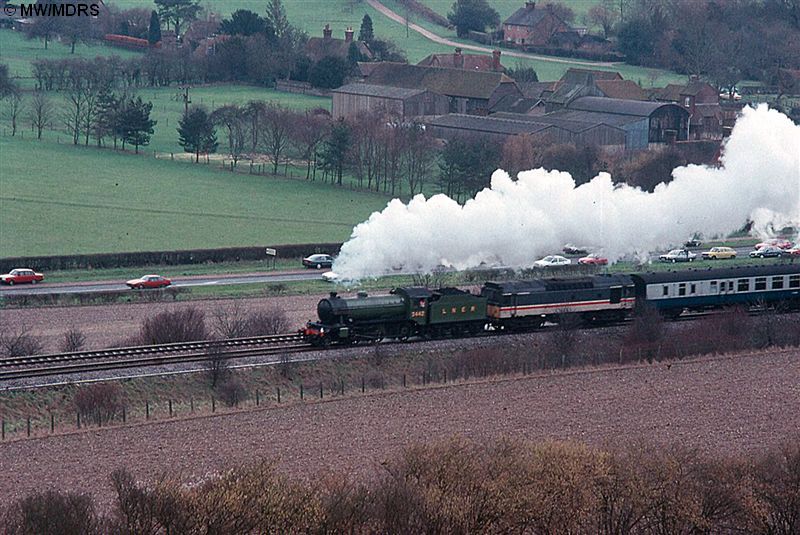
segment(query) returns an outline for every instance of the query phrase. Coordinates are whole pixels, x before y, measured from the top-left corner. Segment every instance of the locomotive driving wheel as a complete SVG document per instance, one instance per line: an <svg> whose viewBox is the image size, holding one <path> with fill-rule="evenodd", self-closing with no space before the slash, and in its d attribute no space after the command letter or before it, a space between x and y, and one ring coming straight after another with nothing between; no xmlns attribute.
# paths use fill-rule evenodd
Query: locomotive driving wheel
<svg viewBox="0 0 800 535"><path fill-rule="evenodd" d="M403 325L399 327L398 332L398 338L402 341L407 341L411 335L411 328L407 325Z"/></svg>

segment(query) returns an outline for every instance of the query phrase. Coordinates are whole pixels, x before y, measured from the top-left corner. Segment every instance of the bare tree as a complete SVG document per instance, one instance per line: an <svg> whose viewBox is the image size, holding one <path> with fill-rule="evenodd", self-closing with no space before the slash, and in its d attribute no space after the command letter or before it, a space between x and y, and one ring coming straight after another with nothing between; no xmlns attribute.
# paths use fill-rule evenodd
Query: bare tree
<svg viewBox="0 0 800 535"><path fill-rule="evenodd" d="M609 0L604 0L601 4L593 6L588 13L588 18L589 22L601 28L603 33L603 37L607 39L611 34L614 25L619 18L619 13L615 11L611 1Z"/></svg>
<svg viewBox="0 0 800 535"><path fill-rule="evenodd" d="M295 148L307 164L306 180L314 180L316 173L316 159L317 149L328 134L330 123L329 116L311 111L307 111L304 115L296 116L291 133L292 142Z"/></svg>
<svg viewBox="0 0 800 535"><path fill-rule="evenodd" d="M207 352L208 358L205 365L207 376L211 387L215 388L226 380L230 372L230 365L229 360L223 355L223 349L221 344L216 343L210 346Z"/></svg>
<svg viewBox="0 0 800 535"><path fill-rule="evenodd" d="M74 327L73 327L63 333L61 341L59 344L59 350L63 352L77 352L83 350L86 344L86 336L82 331Z"/></svg>
<svg viewBox="0 0 800 535"><path fill-rule="evenodd" d="M414 195L417 191L422 192L425 178L430 174L435 159L434 142L432 138L420 125L415 124L403 129L402 133L403 141L402 145L403 151L403 173L409 188L409 194Z"/></svg>
<svg viewBox="0 0 800 535"><path fill-rule="evenodd" d="M29 116L32 126L37 132L37 139L41 139L43 130L51 120L54 109L51 101L40 89L34 92L29 108Z"/></svg>
<svg viewBox="0 0 800 535"><path fill-rule="evenodd" d="M273 165L273 174L277 174L279 165L281 162L290 141L290 134L293 123L297 118L295 113L285 108L275 105L270 104L265 108L263 116L262 123L259 125L261 129L261 143L266 153Z"/></svg>
<svg viewBox="0 0 800 535"><path fill-rule="evenodd" d="M22 99L20 92L14 90L9 97L7 102L4 107L4 115L9 119L11 126L11 132L12 138L16 134L18 123L18 119L25 109L25 105Z"/></svg>
<svg viewBox="0 0 800 535"><path fill-rule="evenodd" d="M238 338L247 336L248 320L246 312L237 299L232 306L224 307L221 306L215 310L213 317L213 328L216 335L222 338Z"/></svg>
<svg viewBox="0 0 800 535"><path fill-rule="evenodd" d="M245 146L248 136L248 122L245 110L236 105L227 105L215 110L211 115L213 123L224 128L228 139L228 151L233 161L233 167L236 167L244 152Z"/></svg>

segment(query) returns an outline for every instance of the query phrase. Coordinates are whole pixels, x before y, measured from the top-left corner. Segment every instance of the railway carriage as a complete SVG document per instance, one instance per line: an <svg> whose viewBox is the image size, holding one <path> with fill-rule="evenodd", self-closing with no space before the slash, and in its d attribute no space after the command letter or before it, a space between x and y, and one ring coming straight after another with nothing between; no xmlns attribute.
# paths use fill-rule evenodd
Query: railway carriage
<svg viewBox="0 0 800 535"><path fill-rule="evenodd" d="M512 329L523 329L540 327L545 321L557 321L565 314L575 315L586 321L606 321L623 319L635 305L634 286L632 279L625 275L598 275L598 276L570 279L543 279L522 281L494 282L486 282L481 293L488 299L487 314L495 325Z"/></svg>
<svg viewBox="0 0 800 535"><path fill-rule="evenodd" d="M637 299L645 301L667 315L677 316L684 310L702 310L732 306L752 306L763 304L785 303L790 308L800 308L800 265L787 264L767 266L747 266L719 269L667 272L657 272L631 275L635 285Z"/></svg>

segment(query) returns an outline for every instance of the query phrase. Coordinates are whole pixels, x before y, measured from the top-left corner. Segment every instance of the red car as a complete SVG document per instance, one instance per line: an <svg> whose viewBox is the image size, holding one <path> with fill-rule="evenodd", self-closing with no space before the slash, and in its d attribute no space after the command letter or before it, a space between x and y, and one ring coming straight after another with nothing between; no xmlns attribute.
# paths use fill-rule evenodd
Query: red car
<svg viewBox="0 0 800 535"><path fill-rule="evenodd" d="M788 249L792 248L792 242L784 239L770 239L763 242L759 243L753 248L757 250L767 246L776 247L782 249Z"/></svg>
<svg viewBox="0 0 800 535"><path fill-rule="evenodd" d="M140 278L127 281L126 285L133 289L160 288L168 286L171 284L171 280L159 275L152 274L150 275L145 275Z"/></svg>
<svg viewBox="0 0 800 535"><path fill-rule="evenodd" d="M580 265L608 265L608 259L597 254L590 254L577 260Z"/></svg>
<svg viewBox="0 0 800 535"><path fill-rule="evenodd" d="M0 276L0 283L11 285L22 283L30 283L34 284L43 280L44 278L43 274L39 273L27 268L17 268L12 270L7 274Z"/></svg>

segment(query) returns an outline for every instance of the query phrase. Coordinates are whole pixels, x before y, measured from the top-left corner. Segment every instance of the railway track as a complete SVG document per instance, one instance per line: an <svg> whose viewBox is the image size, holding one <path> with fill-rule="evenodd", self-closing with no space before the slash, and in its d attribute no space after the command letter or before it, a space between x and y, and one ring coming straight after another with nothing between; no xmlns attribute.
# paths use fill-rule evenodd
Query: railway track
<svg viewBox="0 0 800 535"><path fill-rule="evenodd" d="M206 361L213 357L223 359L307 351L316 349L302 340L301 334L293 334L274 335L213 341L203 341L119 348L77 352L5 358L0 358L0 381L93 371L104 371L118 369Z"/></svg>

